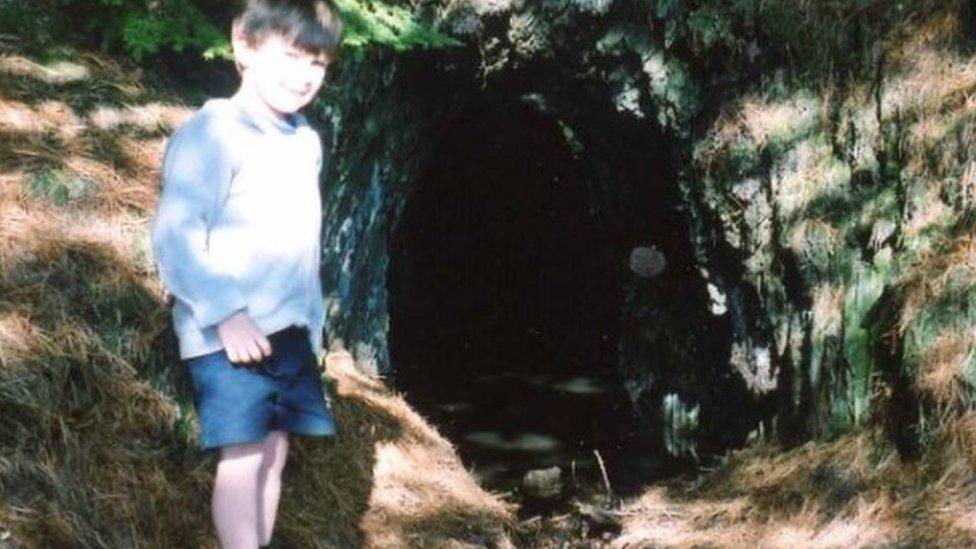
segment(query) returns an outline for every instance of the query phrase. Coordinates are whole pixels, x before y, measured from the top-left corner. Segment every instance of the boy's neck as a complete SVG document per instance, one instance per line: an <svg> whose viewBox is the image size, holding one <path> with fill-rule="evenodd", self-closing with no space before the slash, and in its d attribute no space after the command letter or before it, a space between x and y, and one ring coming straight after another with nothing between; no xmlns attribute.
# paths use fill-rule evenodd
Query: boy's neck
<svg viewBox="0 0 976 549"><path fill-rule="evenodd" d="M294 113L281 113L273 109L266 104L252 87L248 85L245 79L237 91L230 99L236 103L255 115L272 121L280 125L293 126Z"/></svg>

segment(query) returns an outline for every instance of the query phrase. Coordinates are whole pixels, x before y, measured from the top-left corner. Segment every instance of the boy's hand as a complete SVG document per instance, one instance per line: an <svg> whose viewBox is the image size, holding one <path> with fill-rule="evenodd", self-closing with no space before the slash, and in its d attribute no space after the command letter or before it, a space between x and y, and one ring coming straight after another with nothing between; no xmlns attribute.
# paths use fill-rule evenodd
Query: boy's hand
<svg viewBox="0 0 976 549"><path fill-rule="evenodd" d="M250 318L245 311L238 311L220 323L217 328L218 335L231 362L249 364L258 362L271 355L272 350L269 340L260 331Z"/></svg>

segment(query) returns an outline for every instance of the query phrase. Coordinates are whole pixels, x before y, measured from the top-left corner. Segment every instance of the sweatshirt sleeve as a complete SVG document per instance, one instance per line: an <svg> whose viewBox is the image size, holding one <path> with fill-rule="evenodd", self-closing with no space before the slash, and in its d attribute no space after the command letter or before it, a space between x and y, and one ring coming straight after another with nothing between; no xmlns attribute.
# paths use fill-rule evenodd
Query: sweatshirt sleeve
<svg viewBox="0 0 976 549"><path fill-rule="evenodd" d="M202 329L214 326L237 311L246 308L246 300L231 274L223 271L208 252L209 231L233 174L233 161L226 140L222 139L215 117L198 114L172 136L165 151L162 172L163 188L153 223L151 240L156 263L163 283L176 298L188 305L193 317Z"/></svg>

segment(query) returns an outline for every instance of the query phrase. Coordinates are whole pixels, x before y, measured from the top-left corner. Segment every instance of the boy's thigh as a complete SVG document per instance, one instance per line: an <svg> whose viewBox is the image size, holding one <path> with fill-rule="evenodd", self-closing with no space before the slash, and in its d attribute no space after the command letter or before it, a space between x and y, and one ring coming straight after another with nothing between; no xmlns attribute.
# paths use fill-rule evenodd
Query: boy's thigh
<svg viewBox="0 0 976 549"><path fill-rule="evenodd" d="M261 373L264 364L246 365L231 363L224 349L204 355L187 359L187 365L194 388L194 404L200 424L202 448L208 449L230 445L261 441L271 427L274 419L274 404L276 396L276 387L274 381Z"/></svg>
<svg viewBox="0 0 976 549"><path fill-rule="evenodd" d="M288 329L271 334L273 373L277 383L276 391L274 427L301 434L318 435L334 435L335 428L332 416L326 404L322 381L314 352L311 348L307 328L293 326Z"/></svg>

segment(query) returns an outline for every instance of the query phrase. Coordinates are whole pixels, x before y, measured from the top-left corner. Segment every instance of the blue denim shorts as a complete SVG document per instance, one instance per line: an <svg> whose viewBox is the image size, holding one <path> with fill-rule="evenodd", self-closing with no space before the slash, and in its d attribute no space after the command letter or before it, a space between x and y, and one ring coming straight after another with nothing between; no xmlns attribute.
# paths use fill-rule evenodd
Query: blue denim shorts
<svg viewBox="0 0 976 549"><path fill-rule="evenodd" d="M310 343L307 328L294 325L268 335L273 354L258 363L240 364L231 363L224 349L207 354L186 359L194 391L194 404L200 424L202 449L206 450L234 444L262 441L270 430L282 430L297 434L313 436L334 436L336 431L332 414L325 400L322 382Z"/></svg>

